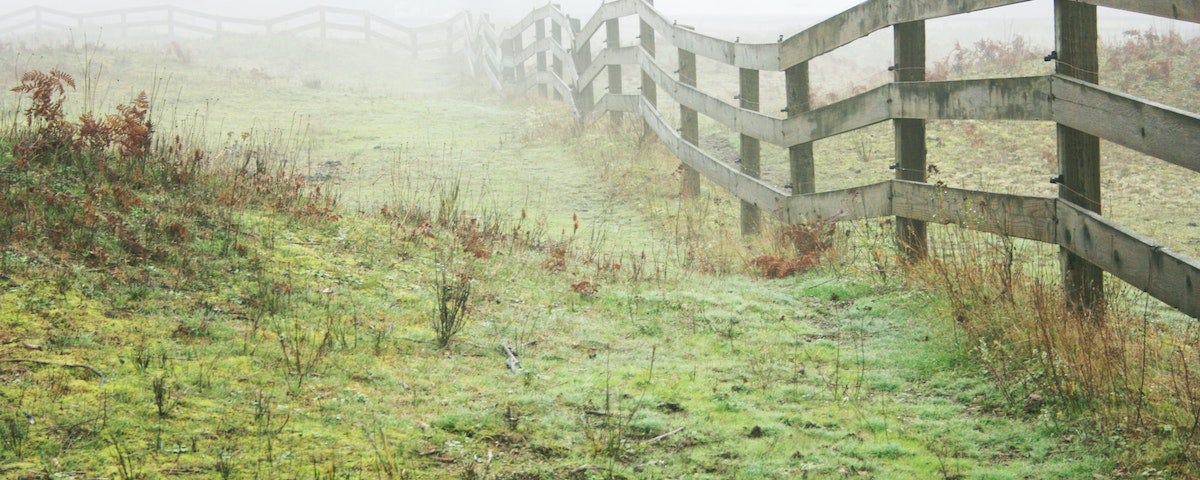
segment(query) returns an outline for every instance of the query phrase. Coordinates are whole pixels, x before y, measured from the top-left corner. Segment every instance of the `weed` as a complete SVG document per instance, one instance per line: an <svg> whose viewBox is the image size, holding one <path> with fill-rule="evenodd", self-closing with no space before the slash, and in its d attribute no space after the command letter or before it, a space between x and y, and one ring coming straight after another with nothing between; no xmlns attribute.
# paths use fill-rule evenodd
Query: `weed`
<svg viewBox="0 0 1200 480"><path fill-rule="evenodd" d="M454 255L448 255L435 268L433 288L436 302L435 313L432 325L439 347L444 348L448 346L452 338L466 326L473 281L468 271L460 269L454 265Z"/></svg>
<svg viewBox="0 0 1200 480"><path fill-rule="evenodd" d="M165 374L161 374L154 377L152 381L152 388L156 410L159 418L165 418L169 416L171 412L178 404L178 400L174 397L174 388Z"/></svg>
<svg viewBox="0 0 1200 480"><path fill-rule="evenodd" d="M1052 269L1015 261L1019 258L1047 258L1041 253L1018 248L1012 240L955 230L943 238L937 254L927 267L914 269L915 277L947 303L949 317L961 332L1013 411L1035 415L1047 409L1085 422L1101 431L1134 435L1168 426L1178 436L1151 439L1171 445L1196 436L1195 404L1198 397L1193 366L1200 347L1193 336L1179 336L1169 328L1124 310L1125 302L1114 302L1103 320L1069 308L1062 296L1061 288L1042 279ZM1129 294L1110 286L1107 298L1122 298Z"/></svg>
<svg viewBox="0 0 1200 480"><path fill-rule="evenodd" d="M275 330L285 371L294 383L291 387L293 392L299 393L304 381L318 369L326 358L332 346L332 328L327 324L322 327L315 327L308 322L298 318L277 322Z"/></svg>

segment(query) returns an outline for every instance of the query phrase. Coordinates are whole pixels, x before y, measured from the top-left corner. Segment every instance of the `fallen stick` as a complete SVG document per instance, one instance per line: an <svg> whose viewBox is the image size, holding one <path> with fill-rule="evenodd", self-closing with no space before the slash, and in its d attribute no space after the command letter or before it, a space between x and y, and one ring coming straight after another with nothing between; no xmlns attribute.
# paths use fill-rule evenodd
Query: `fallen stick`
<svg viewBox="0 0 1200 480"><path fill-rule="evenodd" d="M653 438L646 441L646 443L653 444L651 443L656 443L660 441L678 433L684 430L684 427L680 427L673 430Z"/></svg>
<svg viewBox="0 0 1200 480"><path fill-rule="evenodd" d="M67 363L55 362L43 360L31 359L9 358L11 359L0 359L0 363L28 363L49 366L55 366L65 368L83 369L88 371L98 377L100 385L104 384L106 378L104 374L94 367L85 364Z"/></svg>
<svg viewBox="0 0 1200 480"><path fill-rule="evenodd" d="M512 349L508 345L505 344L501 345L502 351L507 355L506 364L509 369L515 373L521 368L519 360Z"/></svg>

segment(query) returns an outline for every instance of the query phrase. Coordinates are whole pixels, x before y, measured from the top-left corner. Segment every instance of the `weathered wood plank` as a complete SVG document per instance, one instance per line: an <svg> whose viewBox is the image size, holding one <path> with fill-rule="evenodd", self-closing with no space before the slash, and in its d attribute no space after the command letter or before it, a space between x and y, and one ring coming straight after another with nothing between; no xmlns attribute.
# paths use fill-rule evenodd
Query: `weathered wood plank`
<svg viewBox="0 0 1200 480"><path fill-rule="evenodd" d="M644 17L639 20L639 41L642 51L642 55L654 62L656 55L656 35L655 31L647 22L646 18ZM648 75L643 71L640 76L641 78L641 92L644 99L652 106L657 107L657 83ZM651 131L649 125L644 125L644 134L648 134ZM642 4L652 4L654 0L643 0Z"/></svg>
<svg viewBox="0 0 1200 480"><path fill-rule="evenodd" d="M927 158L926 137L926 121L922 119L900 118L892 111L893 122L895 162L895 179L923 183L926 179ZM893 29L895 82L913 82L924 87L926 60L926 31L924 20L898 24ZM924 221L899 215L896 220L896 237L905 259L915 261L925 258L928 252L927 229ZM925 102L912 102L918 105L927 105L931 99L940 107L951 103L947 97L938 96L934 98L920 97ZM917 95L907 95L901 92L900 103L904 104L906 99L918 99Z"/></svg>
<svg viewBox="0 0 1200 480"><path fill-rule="evenodd" d="M1049 121L1052 117L1049 104L1050 84L1048 77L948 81L944 82L906 82L882 86L859 95L817 109L793 114L783 119L737 107L672 78L659 64L640 54L637 59L644 73L676 101L734 130L782 147L789 147L819 140L897 118L932 120L948 120L953 119Z"/></svg>
<svg viewBox="0 0 1200 480"><path fill-rule="evenodd" d="M552 38L540 38L523 49L514 59L516 64L521 64L536 56L539 58L538 64L540 69L547 53L551 54L554 59L562 62L566 67L565 78L570 79L573 83L578 77L574 61L568 61L570 54L561 45L554 42Z"/></svg>
<svg viewBox="0 0 1200 480"><path fill-rule="evenodd" d="M789 147L789 175L791 182L793 194L806 194L815 193L816 189L813 144L809 142ZM811 98L809 68L809 64L805 62L789 68L785 71L786 111L788 119L794 118L811 109Z"/></svg>
<svg viewBox="0 0 1200 480"><path fill-rule="evenodd" d="M710 58L740 68L775 71L781 71L780 62L779 44L754 44L728 41L705 35L673 24L645 0L638 0L636 12L640 18L664 38L665 42L704 57Z"/></svg>
<svg viewBox="0 0 1200 480"><path fill-rule="evenodd" d="M534 87L546 87L553 90L557 93L573 108L576 118L582 118L582 114L575 102L575 95L569 84L559 77L550 71L536 71L526 79L524 83L518 86L517 91L523 93Z"/></svg>
<svg viewBox="0 0 1200 480"><path fill-rule="evenodd" d="M577 77L575 80L575 88L578 93L577 102L584 113L589 114L595 103L593 86L591 82L583 82ZM585 70L591 67L593 60L593 52L590 46L590 39L584 42L585 47L578 50L572 49L573 55L572 66L577 70L581 68ZM580 27L578 20L572 20L572 29L577 31Z"/></svg>
<svg viewBox="0 0 1200 480"><path fill-rule="evenodd" d="M598 76L606 70L609 66L632 65L637 65L640 57L640 47L631 46L614 49L604 49L599 51L599 53L593 61L579 76L577 82L582 85L588 85L593 83Z"/></svg>
<svg viewBox="0 0 1200 480"><path fill-rule="evenodd" d="M788 145L807 143L841 134L892 119L890 101L895 86L889 84L841 101L805 112L799 113L785 121L784 132L784 143Z"/></svg>
<svg viewBox="0 0 1200 480"><path fill-rule="evenodd" d="M607 69L608 77L607 85L609 93L618 95L623 94L623 67L619 64L609 64ZM620 48L621 42L620 23L618 19L611 19L606 21L605 25L606 29L606 37L605 42L608 48ZM610 114L610 120L613 125L619 124L623 118L621 113L615 111ZM640 55L640 47L634 47L637 54Z"/></svg>
<svg viewBox="0 0 1200 480"><path fill-rule="evenodd" d="M680 131L682 140L693 145L700 145L699 118L697 111L684 105L680 105ZM697 60L695 54L679 48L677 56L679 65L678 77L681 84L693 87L697 86ZM683 163L681 179L681 197L689 199L694 198L700 194L700 177L698 171Z"/></svg>
<svg viewBox="0 0 1200 480"><path fill-rule="evenodd" d="M759 138L770 143L779 145L785 142L783 121L764 114L737 107L688 85L684 84L673 78L656 62L639 52L638 61L643 72L648 76L677 102L694 110L736 131Z"/></svg>
<svg viewBox="0 0 1200 480"><path fill-rule="evenodd" d="M1153 102L1142 100L1127 94L1077 80L1060 76L1054 78L1051 83L1053 118L1056 122L1200 173L1200 115Z"/></svg>
<svg viewBox="0 0 1200 480"><path fill-rule="evenodd" d="M1058 198L1098 213L1102 212L1100 153L1100 140L1095 136L1061 123L1056 125L1059 174ZM1058 56L1055 73L1095 84L1099 82L1097 7L1066 0L1055 0L1056 40ZM1104 310L1103 272L1099 266L1093 264L1065 249L1060 249L1064 288L1068 303L1075 309L1083 313L1102 314Z"/></svg>
<svg viewBox="0 0 1200 480"><path fill-rule="evenodd" d="M1200 23L1200 0L1071 0L1093 5L1139 13L1171 19L1196 23Z"/></svg>
<svg viewBox="0 0 1200 480"><path fill-rule="evenodd" d="M901 217L936 223L957 225L968 229L1055 244L1055 207L1056 199L985 192L931 185L923 183L896 180L893 189L893 202L894 214Z"/></svg>
<svg viewBox="0 0 1200 480"><path fill-rule="evenodd" d="M1200 263L1170 250L1095 213L1066 201L1059 201L1057 205L1058 229L1058 242L1062 247L1184 313L1200 319Z"/></svg>
<svg viewBox="0 0 1200 480"><path fill-rule="evenodd" d="M635 14L638 0L619 0L611 2L603 3L576 35L574 43L574 50L581 48L584 40L592 38L600 28L606 25L608 21ZM615 48L620 46L609 44L608 48Z"/></svg>
<svg viewBox="0 0 1200 480"><path fill-rule="evenodd" d="M683 141L679 134L664 120L654 107L642 99L637 111L658 136L664 145L682 161L692 167L711 181L724 188L740 199L751 203L775 215L782 216L787 212L787 193L760 180L749 176L741 172L735 167L715 159L694 145Z"/></svg>
<svg viewBox="0 0 1200 480"><path fill-rule="evenodd" d="M789 197L787 210L782 219L789 224L798 224L810 222L840 222L883 217L893 215L892 199L893 195L892 188L893 182L889 181L876 184L842 190L798 195Z"/></svg>
<svg viewBox="0 0 1200 480"><path fill-rule="evenodd" d="M1050 121L1053 117L1050 104L1051 81L1049 76L1034 77L966 80L935 82L904 82L896 84L898 100L893 107L892 116L898 119L946 120L1007 120Z"/></svg>
<svg viewBox="0 0 1200 480"><path fill-rule="evenodd" d="M555 4L551 3L533 10L514 25L506 29L502 33L502 38L511 38L524 33L529 27L546 20L549 20L557 24L566 31L571 32L570 21ZM574 37L574 33L569 33L569 37L573 44Z"/></svg>
<svg viewBox="0 0 1200 480"><path fill-rule="evenodd" d="M605 94L597 101L594 109L586 114L582 120L583 123L592 123L607 113L623 112L624 113L637 113L640 100L640 96L634 95L623 95Z"/></svg>
<svg viewBox="0 0 1200 480"><path fill-rule="evenodd" d="M780 47L780 65L785 68L811 60L874 32L898 24L944 17L1029 1L1025 0L870 0L847 10L785 40Z"/></svg>
<svg viewBox="0 0 1200 480"><path fill-rule="evenodd" d="M600 103L605 108L597 108L598 112L606 110L628 113L639 113L639 107L641 103L641 99L639 95L611 94L606 94Z"/></svg>
<svg viewBox="0 0 1200 480"><path fill-rule="evenodd" d="M758 70L742 68L739 72L739 100L740 106L743 110L756 111L760 108L760 90L761 76ZM740 149L741 171L752 178L760 178L761 174L760 156L761 152L761 141L753 136L740 134ZM746 236L761 233L762 217L760 209L755 205L744 200L741 204L741 233Z"/></svg>
<svg viewBox="0 0 1200 480"><path fill-rule="evenodd" d="M535 28L535 41L534 46L539 48L535 48L536 52L536 68L538 72L545 72L547 69L547 63L546 52L552 48L550 39L546 38L546 23L544 19L539 19L534 22ZM542 97L548 97L548 86L544 83L539 83L539 92Z"/></svg>

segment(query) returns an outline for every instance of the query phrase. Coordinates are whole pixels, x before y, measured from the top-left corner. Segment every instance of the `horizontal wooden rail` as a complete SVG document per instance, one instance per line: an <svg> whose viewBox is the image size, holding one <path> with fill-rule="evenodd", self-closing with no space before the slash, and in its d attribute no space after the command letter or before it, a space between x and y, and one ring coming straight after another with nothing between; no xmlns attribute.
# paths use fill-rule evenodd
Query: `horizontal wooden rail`
<svg viewBox="0 0 1200 480"><path fill-rule="evenodd" d="M1150 155L1196 172L1200 172L1200 115L1134 97L1124 93L1061 76L1055 76L1051 87L1053 119L1057 122L1143 153Z"/></svg>
<svg viewBox="0 0 1200 480"><path fill-rule="evenodd" d="M1125 228L1100 215L1066 201L1058 201L1056 209L1058 244L1156 298L1188 315L1200 318L1200 263L1174 252L1147 238Z"/></svg>
<svg viewBox="0 0 1200 480"><path fill-rule="evenodd" d="M689 166L741 199L781 217L787 213L787 198L790 194L759 179L752 177L704 152L698 147L683 140L681 135L669 125L653 105L642 97L637 106L637 112L669 150Z"/></svg>
<svg viewBox="0 0 1200 480"><path fill-rule="evenodd" d="M504 64L509 67L527 62L539 53L550 53L567 67L566 79L573 84L579 76L575 69L575 64L570 53L552 38L548 37L537 40L530 44L511 61Z"/></svg>
<svg viewBox="0 0 1200 480"><path fill-rule="evenodd" d="M570 19L558 8L552 4L547 5L534 10L513 26L503 31L502 37L506 39L520 34L537 22L549 19L559 25L566 33L566 37L573 45L574 37L573 29L571 28Z"/></svg>
<svg viewBox="0 0 1200 480"><path fill-rule="evenodd" d="M580 31L576 34L574 48L578 50L584 47L587 43L595 34L607 21L633 15L637 13L637 6L640 0L617 0L612 2L604 3L599 7L597 11L582 27ZM620 45L608 45L605 47L611 49L620 47Z"/></svg>
<svg viewBox="0 0 1200 480"><path fill-rule="evenodd" d="M985 192L937 186L922 183L893 180L893 214L901 217L943 224L952 224L978 231L1054 244L1056 240L1054 227L1056 199Z"/></svg>
<svg viewBox="0 0 1200 480"><path fill-rule="evenodd" d="M782 218L786 223L794 224L850 221L892 216L894 211L893 200L893 181L888 181L876 184L834 191L795 195L787 199L787 209Z"/></svg>
<svg viewBox="0 0 1200 480"><path fill-rule="evenodd" d="M599 51L599 53L593 61L579 76L579 85L584 86L592 84L598 76L602 74L607 67L614 65L627 65L637 64L641 48L636 46L629 46L631 47L607 48Z"/></svg>
<svg viewBox="0 0 1200 480"><path fill-rule="evenodd" d="M463 37L466 21L466 12L461 12L450 18L430 25L411 27L402 25L364 10L325 6L315 6L266 19L248 19L212 14L170 5L161 5L78 13L72 13L40 6L22 8L0 16L0 34L18 34L31 29L43 30L72 30L78 28L116 28L123 33L132 30L166 28L173 36L177 31L213 35L218 35L230 30L244 32L246 28L265 33L299 34L319 30L323 33L331 32L348 32L367 40L384 42L415 53L430 49L444 55L453 52L454 47ZM490 38L489 54L497 57L495 30L489 30L485 37ZM436 36L437 40L429 39L422 40L421 36Z"/></svg>

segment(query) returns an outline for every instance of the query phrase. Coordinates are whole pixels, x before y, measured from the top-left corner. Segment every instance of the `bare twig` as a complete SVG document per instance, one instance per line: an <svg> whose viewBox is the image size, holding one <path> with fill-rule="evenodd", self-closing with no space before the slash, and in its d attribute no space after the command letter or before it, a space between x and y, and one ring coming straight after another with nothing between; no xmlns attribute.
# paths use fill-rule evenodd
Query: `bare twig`
<svg viewBox="0 0 1200 480"><path fill-rule="evenodd" d="M505 344L506 345L501 345L501 349L507 355L506 363L509 369L515 373L521 369L520 362L512 348Z"/></svg>
<svg viewBox="0 0 1200 480"><path fill-rule="evenodd" d="M684 427L680 427L673 430L653 438L646 441L649 444L656 443L663 440L684 430Z"/></svg>
<svg viewBox="0 0 1200 480"><path fill-rule="evenodd" d="M0 359L0 363L26 363L67 368L83 369L88 371L98 377L100 384L103 385L106 378L104 374L94 367L85 364L65 363L34 359L8 358L10 359Z"/></svg>

